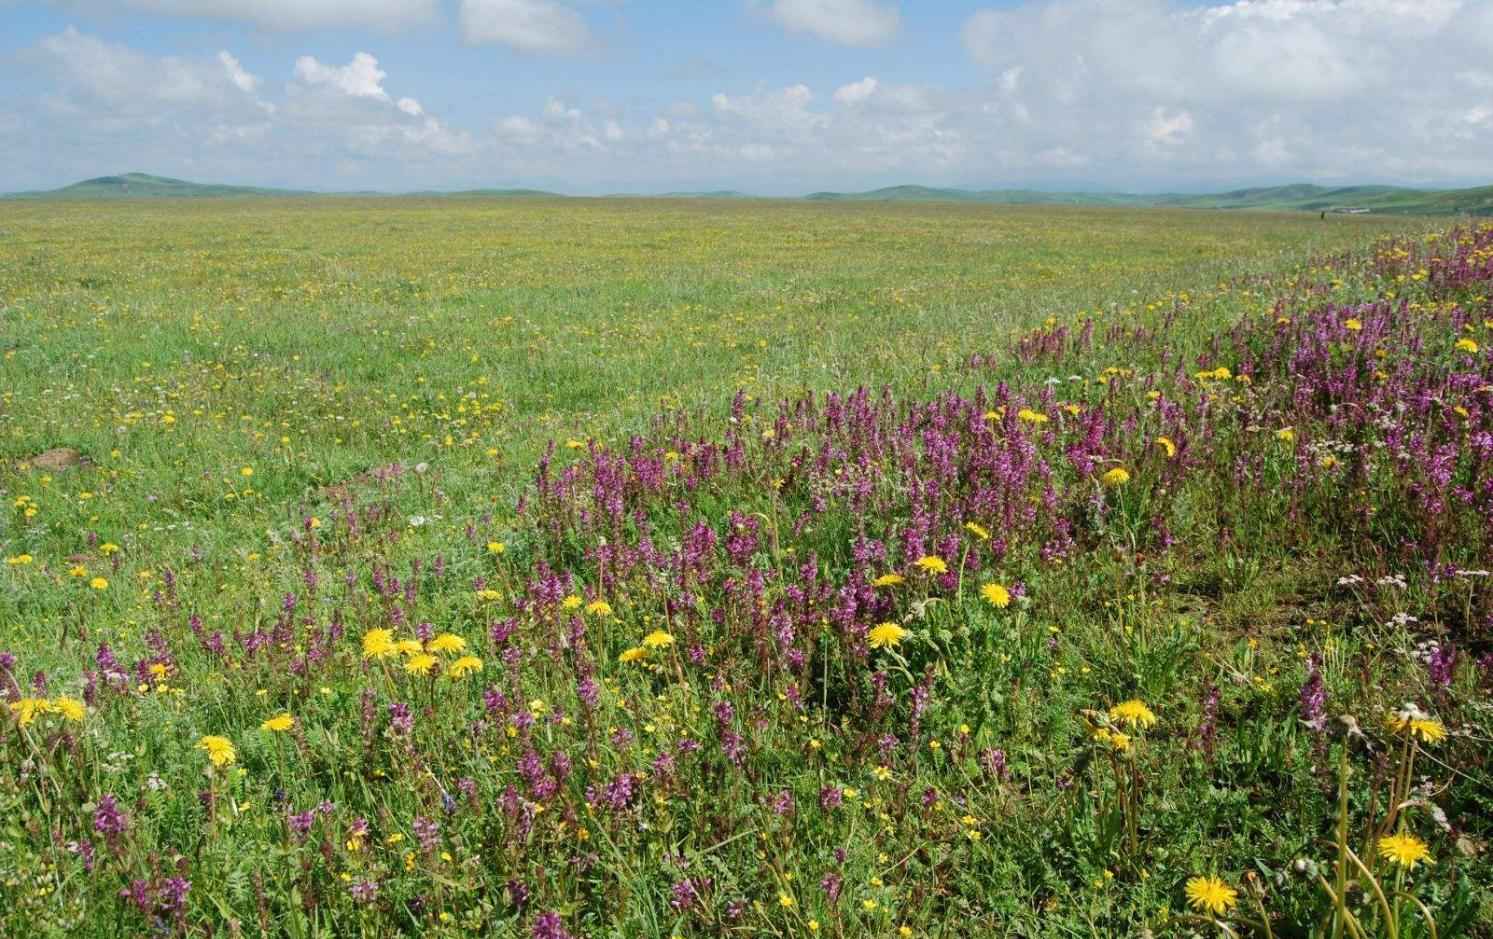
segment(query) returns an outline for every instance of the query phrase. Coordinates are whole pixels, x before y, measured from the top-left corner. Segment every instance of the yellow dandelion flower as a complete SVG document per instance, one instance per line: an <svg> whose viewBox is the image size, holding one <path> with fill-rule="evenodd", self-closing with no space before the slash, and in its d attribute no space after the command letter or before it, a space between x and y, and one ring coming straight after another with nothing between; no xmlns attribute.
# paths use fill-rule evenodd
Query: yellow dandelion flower
<svg viewBox="0 0 1493 939"><path fill-rule="evenodd" d="M410 657L404 665L405 672L418 675L428 675L436 666L438 661L435 656L428 653L420 653Z"/></svg>
<svg viewBox="0 0 1493 939"><path fill-rule="evenodd" d="M1445 727L1440 721L1414 710L1394 712L1386 716L1386 725L1392 732L1418 738L1426 744L1435 744L1441 742L1447 735Z"/></svg>
<svg viewBox="0 0 1493 939"><path fill-rule="evenodd" d="M425 651L422 643L414 639L403 639L395 643L395 648L398 653L405 656L411 656L420 654Z"/></svg>
<svg viewBox="0 0 1493 939"><path fill-rule="evenodd" d="M1296 436L1293 428L1287 427L1277 430L1275 433L1276 438L1281 441L1287 443L1291 443L1295 441Z"/></svg>
<svg viewBox="0 0 1493 939"><path fill-rule="evenodd" d="M1363 326L1362 322L1356 318L1348 318L1343 324L1345 329L1352 332L1357 332L1362 330Z"/></svg>
<svg viewBox="0 0 1493 939"><path fill-rule="evenodd" d="M1009 606L1012 598L1008 588L998 583L987 583L980 589L981 596L994 607L1003 609Z"/></svg>
<svg viewBox="0 0 1493 939"><path fill-rule="evenodd" d="M62 696L54 699L50 703L51 709L62 715L66 720L74 722L82 722L86 715L86 706L81 700L66 696Z"/></svg>
<svg viewBox="0 0 1493 939"><path fill-rule="evenodd" d="M1118 466L1107 471L1101 476L1100 481L1105 487L1112 488L1121 486L1129 482L1131 478L1130 473L1125 469Z"/></svg>
<svg viewBox="0 0 1493 939"><path fill-rule="evenodd" d="M109 585L109 581L103 577L95 577L90 580L89 585L92 589L100 591L108 589Z"/></svg>
<svg viewBox="0 0 1493 939"><path fill-rule="evenodd" d="M872 587L881 588L895 586L903 583L905 578L901 575L896 573L888 573L875 578L872 582Z"/></svg>
<svg viewBox="0 0 1493 939"><path fill-rule="evenodd" d="M105 556L109 556L120 550L118 545L111 542L106 542L99 546L99 552Z"/></svg>
<svg viewBox="0 0 1493 939"><path fill-rule="evenodd" d="M22 728L30 725L34 720L37 714L47 713L50 708L47 699L31 698L22 698L9 704L9 708L16 717L18 723Z"/></svg>
<svg viewBox="0 0 1493 939"><path fill-rule="evenodd" d="M1478 343L1473 339L1464 337L1458 340L1455 344L1455 348L1459 351L1476 354L1479 350Z"/></svg>
<svg viewBox="0 0 1493 939"><path fill-rule="evenodd" d="M1380 856L1404 868L1412 869L1419 863L1433 864L1427 844L1417 837L1407 833L1401 833L1380 838L1377 843L1377 849Z"/></svg>
<svg viewBox="0 0 1493 939"><path fill-rule="evenodd" d="M940 575L947 573L948 568L946 563L942 558L931 555L925 555L917 560L914 565L927 574Z"/></svg>
<svg viewBox="0 0 1493 939"><path fill-rule="evenodd" d="M1150 708L1140 699L1131 699L1114 706L1109 709L1108 713L1110 720L1131 728L1148 728L1154 726L1157 722L1157 718Z"/></svg>
<svg viewBox="0 0 1493 939"><path fill-rule="evenodd" d="M467 655L456 660L449 668L447 674L451 679L459 679L471 673L482 671L483 663L481 659L475 656Z"/></svg>
<svg viewBox="0 0 1493 939"><path fill-rule="evenodd" d="M566 610L574 610L580 608L582 601L580 597L573 594L565 597L561 604L562 608Z"/></svg>
<svg viewBox="0 0 1493 939"><path fill-rule="evenodd" d="M647 655L647 650L640 646L626 648L618 657L620 663L627 664L639 661L645 659Z"/></svg>
<svg viewBox="0 0 1493 939"><path fill-rule="evenodd" d="M263 721L260 726L262 730L269 732L286 732L292 729L295 725L295 719L287 713L281 713Z"/></svg>
<svg viewBox="0 0 1493 939"><path fill-rule="evenodd" d="M1128 734L1107 728L1099 727L1092 732L1095 740L1119 752L1124 752L1129 750L1131 743L1131 738Z"/></svg>
<svg viewBox="0 0 1493 939"><path fill-rule="evenodd" d="M237 754L233 744L227 737L207 735L200 738L196 748L205 752L214 766L222 767L235 763Z"/></svg>
<svg viewBox="0 0 1493 939"><path fill-rule="evenodd" d="M1210 876L1204 877L1192 877L1186 882L1185 891L1189 904L1200 913L1204 911L1217 915L1226 914L1237 905L1237 891L1218 878Z"/></svg>
<svg viewBox="0 0 1493 939"><path fill-rule="evenodd" d="M667 632L661 629L652 631L642 640L642 644L649 649L655 649L664 648L672 645L675 641L673 636Z"/></svg>
<svg viewBox="0 0 1493 939"><path fill-rule="evenodd" d="M504 543L497 541L494 541L487 543L486 547L489 553L495 555L500 555L504 553L506 549L506 547Z"/></svg>
<svg viewBox="0 0 1493 939"><path fill-rule="evenodd" d="M239 473L243 478L251 478L254 474L254 469L250 466L244 466L240 468Z"/></svg>
<svg viewBox="0 0 1493 939"><path fill-rule="evenodd" d="M1049 419L1047 415L1027 408L1024 408L1018 411L1018 419L1024 422L1038 425L1047 423Z"/></svg>
<svg viewBox="0 0 1493 939"><path fill-rule="evenodd" d="M464 638L448 632L440 634L430 641L428 648L429 652L443 653L464 651L466 647L466 642Z"/></svg>
<svg viewBox="0 0 1493 939"><path fill-rule="evenodd" d="M7 563L11 566L23 566L30 565L34 560L33 556L28 553L22 553L17 555L7 557Z"/></svg>
<svg viewBox="0 0 1493 939"><path fill-rule="evenodd" d="M1155 445L1164 452L1167 458L1171 459L1175 457L1177 450L1175 443L1169 438L1165 436L1160 436L1155 440Z"/></svg>
<svg viewBox="0 0 1493 939"><path fill-rule="evenodd" d="M884 622L873 628L868 633L869 645L874 649L897 647L908 634L907 630L897 624L889 622Z"/></svg>
<svg viewBox="0 0 1493 939"><path fill-rule="evenodd" d="M586 606L585 611L589 614L602 617L611 616L613 612L612 608L606 601L597 599Z"/></svg>
<svg viewBox="0 0 1493 939"><path fill-rule="evenodd" d="M385 628L380 628L367 631L362 638L362 653L364 658L381 659L395 654L397 650L392 637L392 631Z"/></svg>
<svg viewBox="0 0 1493 939"><path fill-rule="evenodd" d="M967 522L964 526L965 530L978 539L982 541L988 541L991 536L990 531L982 526L974 522Z"/></svg>

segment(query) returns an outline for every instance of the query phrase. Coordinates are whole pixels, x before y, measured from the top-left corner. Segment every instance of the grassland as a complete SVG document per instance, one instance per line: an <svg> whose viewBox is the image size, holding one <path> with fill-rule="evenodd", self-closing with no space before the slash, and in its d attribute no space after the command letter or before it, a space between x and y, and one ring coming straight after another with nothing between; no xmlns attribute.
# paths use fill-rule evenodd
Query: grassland
<svg viewBox="0 0 1493 939"><path fill-rule="evenodd" d="M1421 901L1446 935L1480 935L1488 916L1489 715L1484 530L1489 232L1425 239L1427 221L1187 211L695 200L322 199L0 205L0 585L0 820L0 933L24 935L1112 935L1199 930L1422 936ZM1377 841L1417 833L1438 863L1397 869ZM1212 911L1183 885L1206 875L1232 886ZM1349 869L1338 819L1350 829L1368 867ZM1406 458L1359 461L1386 434ZM1333 735L1340 714L1356 714L1364 734Z"/></svg>

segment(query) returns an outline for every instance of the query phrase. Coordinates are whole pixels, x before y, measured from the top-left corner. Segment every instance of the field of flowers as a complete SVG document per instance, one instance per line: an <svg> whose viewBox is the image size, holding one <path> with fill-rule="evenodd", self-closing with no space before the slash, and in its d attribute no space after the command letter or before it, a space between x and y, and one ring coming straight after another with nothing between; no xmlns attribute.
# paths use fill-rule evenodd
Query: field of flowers
<svg viewBox="0 0 1493 939"><path fill-rule="evenodd" d="M1493 936L1493 280L1493 226L1428 231L1421 222L1182 212L748 203L355 201L6 207L0 237L0 936L1244 936Z"/></svg>

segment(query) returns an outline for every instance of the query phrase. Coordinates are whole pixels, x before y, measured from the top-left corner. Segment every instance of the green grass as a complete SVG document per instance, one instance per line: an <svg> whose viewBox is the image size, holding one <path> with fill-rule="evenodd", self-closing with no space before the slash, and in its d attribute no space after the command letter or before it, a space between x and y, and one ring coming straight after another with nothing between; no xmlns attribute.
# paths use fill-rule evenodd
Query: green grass
<svg viewBox="0 0 1493 939"><path fill-rule="evenodd" d="M1337 811L1330 762L1295 711L1308 653L1320 654L1334 714L1351 709L1380 742L1382 709L1415 697L1454 725L1454 741L1417 766L1450 789L1435 796L1475 850L1488 835L1487 697L1467 657L1453 690L1428 692L1411 628L1386 624L1392 611L1336 585L1345 571L1409 569L1374 553L1421 521L1392 467L1364 482L1303 470L1272 431L1293 422L1304 442L1332 421L1292 413L1286 373L1248 383L1191 377L1268 343L1229 329L1394 294L1414 302L1417 347L1386 342L1384 369L1456 365L1447 311L1487 298L1433 293L1410 257L1364 254L1378 237L1425 235L1425 220L1202 211L738 200L318 199L0 204L0 557L0 649L18 657L12 697L77 696L102 644L145 669L93 705L80 728L51 713L25 727L0 713L0 935L528 935L545 910L584 936L791 936L930 935L1184 935L1182 881L1198 873L1262 877L1283 936L1309 934L1327 909L1315 884L1289 874L1294 858L1321 857ZM909 524L908 489L932 459L855 464L856 435L809 432L826 401L780 415L778 400L886 386L906 411L875 426L884 435L946 394L1002 384L1048 419L1030 430L1063 498L1009 527L1010 554L994 560L973 539L955 589L936 587L895 551L874 567L908 573L887 615L910 628L905 646L857 659L816 611L803 687L780 667L740 585L748 568L766 577L764 609L791 608L802 578L843 586L858 534L895 544ZM1439 865L1410 879L1449 935L1475 935L1489 908L1486 860L1463 855L1416 810ZM721 542L754 525L762 544L722 581L686 586L644 563L608 587L602 545L676 555L703 523ZM694 466L708 443L743 440L743 466L689 486L629 487L626 517L606 522L605 464L636 436L662 466ZM461 636L485 662L479 677L415 679L398 659L364 659L359 638L384 627L406 640L417 621ZM572 782L525 828L499 808L525 746L574 760ZM1136 810L1119 802L1131 779L1094 743L1086 712L1136 696L1162 718L1135 742ZM1132 421L1113 443L1135 478L1110 491L1066 465L1083 415L1107 408ZM1402 608L1476 640L1472 600L1414 578ZM116 896L132 879L191 879L186 910L143 915ZM1176 465L1161 458L1147 389L1180 403L1193 436ZM612 818L583 792L634 771L650 779L631 816ZM613 609L566 612L529 600L546 566L577 578L565 591ZM715 755L723 699L752 750L743 771ZM1391 763L1355 758L1353 828L1377 818L1365 795ZM707 743L672 784L650 761L684 737ZM1218 751L1204 756L1195 737L1209 687L1221 691ZM1054 562L1031 538L1056 516L1072 521L1075 543ZM112 842L93 827L101 795L117 795L130 829ZM534 495L535 466L554 441L549 480L576 474L571 495ZM682 877L709 877L708 912L669 905ZM232 739L238 762L212 771L196 743L205 734ZM1057 341L1052 353L1016 354L1016 341L1045 341L1096 321L1095 342ZM305 843L290 834L288 815L334 802ZM618 656L656 629L680 638L630 665ZM1010 760L1010 780L983 778L978 752L998 746ZM234 634L285 632L258 656L240 656ZM978 590L998 578L1028 593L997 609ZM504 690L517 708L500 720L484 709L482 685ZM601 683L594 714L578 702L577 668ZM66 446L85 463L47 471L34 458ZM391 703L413 706L416 734L391 729ZM439 821L439 848L420 850L415 819ZM194 630L227 636L227 658L205 653ZM877 478L860 510L849 502L857 472ZM1380 514L1356 512L1343 490L1372 494ZM510 664L488 631L511 618ZM909 703L921 683L933 688L930 709L914 718ZM282 710L298 722L289 735L259 729ZM827 872L846 878L838 906L819 887ZM872 662L895 703L876 711ZM357 902L350 884L379 881L377 901ZM1180 538L1174 551L1155 543L1157 517ZM93 873L66 843L96 843ZM824 792L849 789L847 805L821 808ZM878 755L879 735L903 738L894 754Z"/></svg>

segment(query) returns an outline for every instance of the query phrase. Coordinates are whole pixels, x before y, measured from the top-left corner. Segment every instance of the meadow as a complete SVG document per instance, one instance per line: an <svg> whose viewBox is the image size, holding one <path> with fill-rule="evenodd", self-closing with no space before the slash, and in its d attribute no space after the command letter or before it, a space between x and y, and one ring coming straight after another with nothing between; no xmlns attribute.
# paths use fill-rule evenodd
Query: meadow
<svg viewBox="0 0 1493 939"><path fill-rule="evenodd" d="M856 936L1055 935L1474 936L1492 934L1493 597L1487 587L1493 508L1493 229L1424 220L1176 210L683 200L313 199L0 205L0 722L0 936Z"/></svg>

